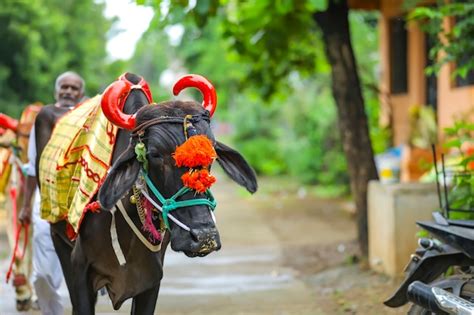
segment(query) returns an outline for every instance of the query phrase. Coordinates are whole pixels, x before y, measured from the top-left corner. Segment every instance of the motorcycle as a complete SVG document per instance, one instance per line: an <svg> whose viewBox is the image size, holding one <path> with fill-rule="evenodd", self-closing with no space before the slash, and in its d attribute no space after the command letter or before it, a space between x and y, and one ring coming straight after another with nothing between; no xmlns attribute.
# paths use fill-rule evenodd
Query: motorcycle
<svg viewBox="0 0 474 315"><path fill-rule="evenodd" d="M409 302L413 303L407 314L474 314L474 220L449 219L451 212L472 212L472 210L452 209L448 200L448 190L446 182L446 172L444 164L444 158L442 156L444 196L444 208L442 204L441 190L438 178L438 172L436 168L436 174L438 186L438 193L441 209L444 209L443 213L439 212L433 212L433 221L416 222L420 227L431 234L435 238L419 238L419 246L410 259L405 269L406 277L394 294L383 303L387 306L394 308L402 306Z"/></svg>

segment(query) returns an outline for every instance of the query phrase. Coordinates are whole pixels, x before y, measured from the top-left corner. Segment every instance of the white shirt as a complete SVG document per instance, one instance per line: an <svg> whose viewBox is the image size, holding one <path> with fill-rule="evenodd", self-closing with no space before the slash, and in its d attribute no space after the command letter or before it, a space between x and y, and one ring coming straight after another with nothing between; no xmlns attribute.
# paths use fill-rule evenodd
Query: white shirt
<svg viewBox="0 0 474 315"><path fill-rule="evenodd" d="M28 176L36 176L36 158L37 154L36 149L35 130L35 126L33 126L30 133L28 147L27 155L28 157L28 163L23 166L25 171Z"/></svg>

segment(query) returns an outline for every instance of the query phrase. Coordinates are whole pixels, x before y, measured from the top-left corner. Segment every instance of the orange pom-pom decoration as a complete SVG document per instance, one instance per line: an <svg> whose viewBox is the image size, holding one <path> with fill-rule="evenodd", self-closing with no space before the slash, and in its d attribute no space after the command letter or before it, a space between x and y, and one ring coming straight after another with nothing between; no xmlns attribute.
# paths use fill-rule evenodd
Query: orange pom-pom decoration
<svg viewBox="0 0 474 315"><path fill-rule="evenodd" d="M195 135L186 140L183 144L177 147L175 152L173 156L175 160L178 167L182 167L183 166L191 168L202 167L206 167L210 165L217 156L211 142L206 135Z"/></svg>
<svg viewBox="0 0 474 315"><path fill-rule="evenodd" d="M191 170L183 175L181 178L185 186L190 188L200 193L204 193L212 184L216 182L216 178L212 175L211 175L207 169L203 169L199 170Z"/></svg>

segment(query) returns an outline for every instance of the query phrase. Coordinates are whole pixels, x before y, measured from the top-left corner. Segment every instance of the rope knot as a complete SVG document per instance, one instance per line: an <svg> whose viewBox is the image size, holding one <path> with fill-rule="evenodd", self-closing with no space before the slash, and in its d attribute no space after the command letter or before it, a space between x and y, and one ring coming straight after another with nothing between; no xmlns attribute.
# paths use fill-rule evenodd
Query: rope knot
<svg viewBox="0 0 474 315"><path fill-rule="evenodd" d="M164 201L163 206L163 210L165 210L169 211L177 209L176 201L172 199L168 199Z"/></svg>

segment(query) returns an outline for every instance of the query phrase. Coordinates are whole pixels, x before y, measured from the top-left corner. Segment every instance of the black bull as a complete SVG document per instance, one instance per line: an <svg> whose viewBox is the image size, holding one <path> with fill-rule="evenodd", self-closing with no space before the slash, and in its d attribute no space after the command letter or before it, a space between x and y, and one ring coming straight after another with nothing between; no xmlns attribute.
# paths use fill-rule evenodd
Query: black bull
<svg viewBox="0 0 474 315"><path fill-rule="evenodd" d="M178 226L172 221L162 240L161 249L157 252L153 252L143 245L119 212L115 212L115 222L119 243L127 263L120 265L112 244L110 229L112 221L111 210L120 199L135 226L140 227L140 219L135 205L130 202L132 189L143 166L136 158L134 147L138 139L127 130L120 129L118 133L112 160L112 166L99 192L98 199L102 208L98 213L87 213L84 217L76 240L72 242L66 237L64 220L51 225L51 232L55 248L60 260L73 307L73 314L94 314L98 290L106 286L114 308L118 310L125 300L133 298L131 314L153 314L163 274L163 264L166 248L170 242L173 250L183 252L190 257L204 256L213 251L220 249L221 245L218 232L208 207L204 205L186 206L173 211L173 216L190 228L189 232ZM209 114L200 104L193 102L170 101L151 106L142 89L132 89L128 95L123 108L123 113L128 114L136 113L136 126L141 125L154 119L158 122L146 127L142 139L147 149L149 176L156 187L165 198L169 198L183 186L181 177L187 169L175 165L172 155L177 146L185 141L182 120L187 115L194 117L193 124L198 134L205 135L211 140L217 154L217 161L229 177L252 193L257 190L257 183L254 171L238 152L215 140L209 124ZM191 200L195 198L203 198L202 194L191 191L180 197L180 200ZM135 85L142 79L138 76L127 74L125 78ZM153 222L158 227L160 222ZM158 203L157 197L152 198ZM167 119L160 120L159 116Z"/></svg>

